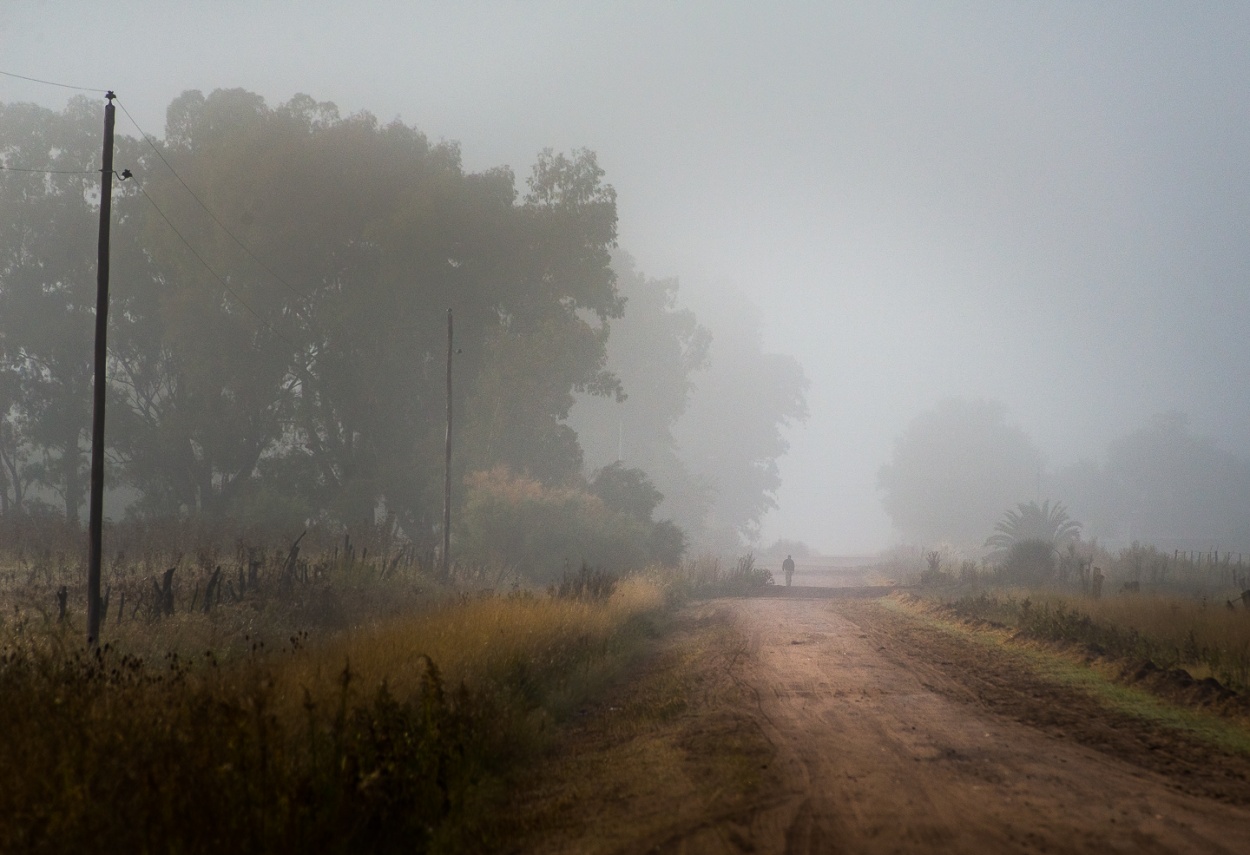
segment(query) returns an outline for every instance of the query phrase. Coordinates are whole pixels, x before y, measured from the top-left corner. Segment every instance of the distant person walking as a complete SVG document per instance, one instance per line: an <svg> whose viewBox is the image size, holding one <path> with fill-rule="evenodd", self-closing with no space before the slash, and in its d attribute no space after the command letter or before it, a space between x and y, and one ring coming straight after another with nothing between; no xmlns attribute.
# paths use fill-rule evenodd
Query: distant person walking
<svg viewBox="0 0 1250 855"><path fill-rule="evenodd" d="M782 563L782 567L785 578L785 584L787 587L791 586L793 576L795 569L795 563L793 559L789 554Z"/></svg>

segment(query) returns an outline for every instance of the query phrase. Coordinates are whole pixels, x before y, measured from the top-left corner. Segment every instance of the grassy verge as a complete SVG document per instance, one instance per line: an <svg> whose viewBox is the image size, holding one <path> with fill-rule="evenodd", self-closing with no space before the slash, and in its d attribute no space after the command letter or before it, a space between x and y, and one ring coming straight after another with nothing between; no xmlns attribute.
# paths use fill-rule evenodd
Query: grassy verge
<svg viewBox="0 0 1250 855"><path fill-rule="evenodd" d="M1240 607L1231 609L1200 599L1145 593L1095 599L1046 590L997 591L984 591L940 599L944 607L957 617L997 622L1040 639L1083 645L1091 654L1141 662L1148 659L1161 669L1185 669L1196 679L1213 678L1234 692L1250 690L1250 614Z"/></svg>
<svg viewBox="0 0 1250 855"><path fill-rule="evenodd" d="M756 699L730 673L747 640L727 613L698 608L681 612L649 656L628 673L628 677L572 719L539 762L518 772L513 781L515 800L499 818L500 836L512 841L511 850L574 853L668 851L675 841L714 821L740 819L781 786L773 748L751 714Z"/></svg>
<svg viewBox="0 0 1250 855"><path fill-rule="evenodd" d="M922 621L933 628L1000 651L1050 682L1074 688L1095 699L1103 706L1164 728L1194 737L1223 751L1250 756L1250 730L1244 717L1219 715L1210 710L1178 703L1147 686L1126 682L1127 661L1113 657L1092 657L1087 649L1069 644L1054 645L1069 639L1022 633L1020 627L976 615L971 617L950 604L910 597L892 597L881 601L884 607Z"/></svg>
<svg viewBox="0 0 1250 855"><path fill-rule="evenodd" d="M211 649L195 657L149 657L107 648L94 654L30 633L11 637L0 662L0 828L0 851L49 852L102 849L141 852L261 851L286 852L480 851L491 848L489 816L502 799L502 781L541 749L555 722L621 673L664 605L663 591L653 583L637 578L624 580L608 598L595 601L528 595L469 598L410 614L354 626L315 641L293 634L283 651L253 646L224 658Z"/></svg>

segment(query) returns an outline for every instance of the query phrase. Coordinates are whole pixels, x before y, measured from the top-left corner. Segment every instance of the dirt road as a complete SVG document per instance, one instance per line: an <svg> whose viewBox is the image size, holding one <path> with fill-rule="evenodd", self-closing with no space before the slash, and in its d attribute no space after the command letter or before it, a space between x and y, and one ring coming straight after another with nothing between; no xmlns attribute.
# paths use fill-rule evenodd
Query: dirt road
<svg viewBox="0 0 1250 855"><path fill-rule="evenodd" d="M1250 788L1246 762L1222 755L1193 756L1192 746L1172 744L1128 721L1119 722L1083 695L1033 681L989 651L864 601L796 599L739 600L730 604L750 641L738 677L755 697L761 726L774 747L785 792L778 802L739 819L732 840L725 827L707 826L663 847L672 851L735 851L742 840L761 852L1250 852Z"/></svg>
<svg viewBox="0 0 1250 855"><path fill-rule="evenodd" d="M1025 655L943 628L860 590L857 598L849 591L710 601L687 608L661 654L609 701L583 715L550 764L535 770L532 786L519 788L522 832L512 838L518 852L587 853L777 853L1250 852L1250 758L1111 708L1084 689L1038 672Z"/></svg>

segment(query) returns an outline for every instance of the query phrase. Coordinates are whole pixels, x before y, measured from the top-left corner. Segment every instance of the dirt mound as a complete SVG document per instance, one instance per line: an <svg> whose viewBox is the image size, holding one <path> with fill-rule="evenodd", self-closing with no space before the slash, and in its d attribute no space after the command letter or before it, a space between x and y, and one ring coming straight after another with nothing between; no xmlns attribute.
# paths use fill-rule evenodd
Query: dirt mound
<svg viewBox="0 0 1250 855"><path fill-rule="evenodd" d="M1229 714L1244 714L1250 711L1250 698L1224 685L1214 677L1194 678L1187 670L1180 668L1164 668L1148 659L1124 671L1124 681L1146 688L1153 693L1185 705L1210 709Z"/></svg>

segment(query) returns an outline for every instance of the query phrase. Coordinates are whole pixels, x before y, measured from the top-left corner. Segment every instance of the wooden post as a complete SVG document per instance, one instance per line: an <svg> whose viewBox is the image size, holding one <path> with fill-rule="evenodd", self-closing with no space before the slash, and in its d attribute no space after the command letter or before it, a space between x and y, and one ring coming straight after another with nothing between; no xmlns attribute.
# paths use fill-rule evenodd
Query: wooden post
<svg viewBox="0 0 1250 855"><path fill-rule="evenodd" d="M453 320L453 311L449 308L447 312L447 352L446 375L446 424L445 447L445 468L442 561L441 574L444 582L450 579L450 537L451 515L451 482L452 436L453 413L452 400Z"/></svg>
<svg viewBox="0 0 1250 855"><path fill-rule="evenodd" d="M99 643L101 623L101 605L100 598L102 539L107 337L109 294L109 256L115 113L114 92L106 93L105 120L101 176L97 277L97 298L94 349L94 383L90 485L89 542L87 589L88 645L94 647Z"/></svg>

